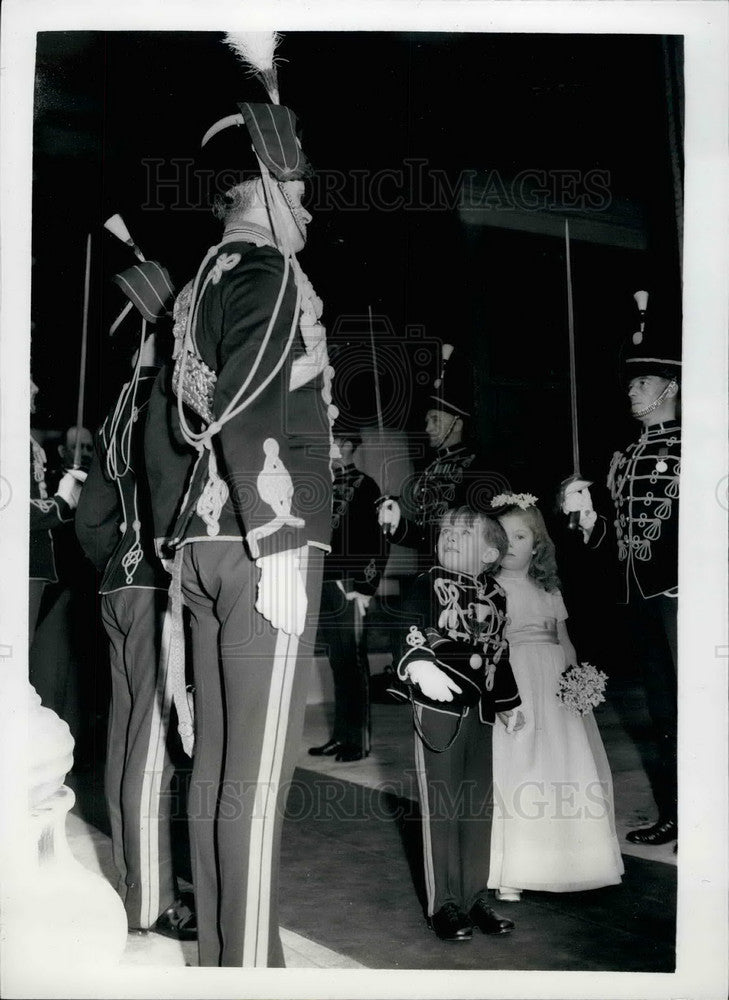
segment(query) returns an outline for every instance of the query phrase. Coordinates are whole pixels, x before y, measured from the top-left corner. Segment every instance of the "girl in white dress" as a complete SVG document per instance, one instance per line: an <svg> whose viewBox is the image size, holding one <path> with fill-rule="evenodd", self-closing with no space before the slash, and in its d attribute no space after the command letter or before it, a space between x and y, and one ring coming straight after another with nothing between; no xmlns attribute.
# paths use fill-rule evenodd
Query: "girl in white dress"
<svg viewBox="0 0 729 1000"><path fill-rule="evenodd" d="M517 734L497 726L493 735L494 804L489 885L500 900L519 901L522 889L560 892L584 890L619 883L624 869L615 830L611 773L594 715L578 716L565 709L557 699L558 682L565 668L577 661L566 627L567 613L559 590L554 547L532 495L521 494L498 498L506 507L498 513L510 544L497 578L506 592L511 665L520 691L526 724Z"/></svg>

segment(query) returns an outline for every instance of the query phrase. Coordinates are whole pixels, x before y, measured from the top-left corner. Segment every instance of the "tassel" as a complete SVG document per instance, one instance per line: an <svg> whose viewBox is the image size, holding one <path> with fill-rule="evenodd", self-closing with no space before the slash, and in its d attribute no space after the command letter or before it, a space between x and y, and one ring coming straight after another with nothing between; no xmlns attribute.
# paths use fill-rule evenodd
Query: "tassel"
<svg viewBox="0 0 729 1000"><path fill-rule="evenodd" d="M278 32L251 32L227 33L224 38L225 42L248 70L259 77L264 85L271 100L274 104L279 104L279 97L277 75L274 53L281 39Z"/></svg>
<svg viewBox="0 0 729 1000"><path fill-rule="evenodd" d="M632 340L635 345L641 344L643 340L645 321L645 316L649 294L646 290L640 290L635 292L633 297L640 312L640 329L633 334Z"/></svg>
<svg viewBox="0 0 729 1000"><path fill-rule="evenodd" d="M104 226L107 230L131 248L140 261L144 261L145 258L138 246L134 242L125 223L121 216L117 213L105 221Z"/></svg>

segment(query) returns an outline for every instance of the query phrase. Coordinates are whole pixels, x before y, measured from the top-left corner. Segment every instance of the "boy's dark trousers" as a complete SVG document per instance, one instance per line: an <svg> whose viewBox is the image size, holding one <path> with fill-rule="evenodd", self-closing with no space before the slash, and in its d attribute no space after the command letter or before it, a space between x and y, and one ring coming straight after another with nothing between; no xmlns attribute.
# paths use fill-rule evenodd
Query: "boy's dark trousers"
<svg viewBox="0 0 729 1000"><path fill-rule="evenodd" d="M441 754L429 750L415 732L415 762L421 805L425 876L429 917L433 915L450 900L468 912L479 897L486 895L490 861L490 850L493 807L492 752L492 726L481 722L477 708L470 708L464 718L460 733L451 747ZM456 715L416 705L421 726L430 743L439 748L446 745L459 722Z"/></svg>

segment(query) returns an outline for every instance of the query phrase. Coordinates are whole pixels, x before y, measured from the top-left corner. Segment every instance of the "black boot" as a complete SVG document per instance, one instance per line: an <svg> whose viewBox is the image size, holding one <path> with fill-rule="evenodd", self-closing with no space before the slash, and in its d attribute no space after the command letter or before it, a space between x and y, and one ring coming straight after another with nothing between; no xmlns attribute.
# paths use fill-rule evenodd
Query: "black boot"
<svg viewBox="0 0 729 1000"><path fill-rule="evenodd" d="M658 822L651 826L646 828L629 831L626 836L626 840L631 843L648 846L658 846L673 841L677 839L677 820L673 819L659 819Z"/></svg>
<svg viewBox="0 0 729 1000"><path fill-rule="evenodd" d="M339 740L332 738L323 745L319 747L315 747L309 748L308 753L314 756L332 756L336 754L341 750L343 745Z"/></svg>

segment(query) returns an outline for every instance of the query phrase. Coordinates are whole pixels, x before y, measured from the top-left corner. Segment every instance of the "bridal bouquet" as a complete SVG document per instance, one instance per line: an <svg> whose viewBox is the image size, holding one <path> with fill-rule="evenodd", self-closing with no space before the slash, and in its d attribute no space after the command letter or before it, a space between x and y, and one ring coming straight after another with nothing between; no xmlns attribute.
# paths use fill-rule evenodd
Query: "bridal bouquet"
<svg viewBox="0 0 729 1000"><path fill-rule="evenodd" d="M605 701L604 693L607 681L607 675L589 663L585 662L578 665L572 665L561 675L556 696L564 708L573 714L583 716L592 711L596 706Z"/></svg>

